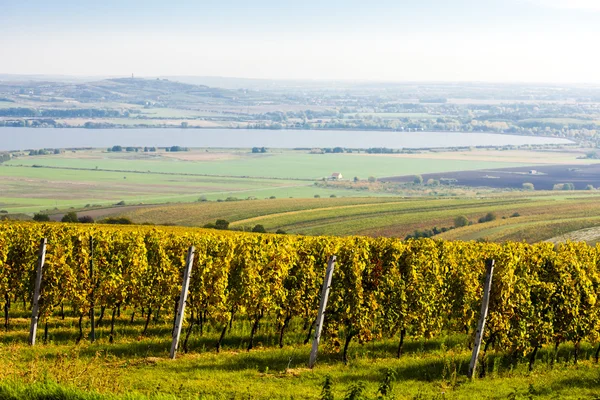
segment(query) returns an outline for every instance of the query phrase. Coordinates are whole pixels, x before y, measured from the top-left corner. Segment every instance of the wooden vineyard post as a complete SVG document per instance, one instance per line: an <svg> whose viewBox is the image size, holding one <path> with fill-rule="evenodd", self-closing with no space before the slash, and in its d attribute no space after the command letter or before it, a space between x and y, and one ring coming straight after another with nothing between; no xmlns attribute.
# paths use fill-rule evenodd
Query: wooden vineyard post
<svg viewBox="0 0 600 400"><path fill-rule="evenodd" d="M95 328L95 309L94 311L95 306L94 293L95 288L94 281L94 263L93 265L94 248L93 237L90 236L89 253L90 251L89 268L89 275L91 287L90 306L90 314L91 332L90 339L92 343L96 341Z"/></svg>
<svg viewBox="0 0 600 400"><path fill-rule="evenodd" d="M492 282L492 279L495 261L493 260L486 260L486 276L484 286L484 292L482 302L481 313L476 333L474 346L468 373L468 378L471 379L476 370L479 353L482 341L485 324L488 312L489 300Z"/></svg>
<svg viewBox="0 0 600 400"><path fill-rule="evenodd" d="M333 272L335 266L336 256L331 256L329 260L324 281L323 284L318 314L316 322L315 333L312 345L309 362L309 368L313 368L316 362L318 352L318 348L321 336L327 303L331 285Z"/></svg>
<svg viewBox="0 0 600 400"><path fill-rule="evenodd" d="M170 359L175 359L179 343L180 336L182 328L183 320L188 293L189 285L193 263L195 250L195 246L191 246L188 251L188 254L186 260L186 266L183 279L182 287L176 319L175 328L173 334L173 339L170 354Z"/></svg>
<svg viewBox="0 0 600 400"><path fill-rule="evenodd" d="M45 261L47 238L42 238L40 244L38 259L35 282L31 323L30 327L29 342L31 346L35 345L37 330L39 314L39 305L41 285L43 268Z"/></svg>

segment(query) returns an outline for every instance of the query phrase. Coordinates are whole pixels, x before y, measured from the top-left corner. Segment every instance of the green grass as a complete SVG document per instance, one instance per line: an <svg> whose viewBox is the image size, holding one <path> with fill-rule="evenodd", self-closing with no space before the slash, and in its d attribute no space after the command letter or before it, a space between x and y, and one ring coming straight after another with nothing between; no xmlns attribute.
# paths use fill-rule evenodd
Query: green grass
<svg viewBox="0 0 600 400"><path fill-rule="evenodd" d="M97 328L97 340L93 345L88 342L89 321L84 320L85 339L75 345L77 335L76 318L67 310L65 321L56 315L50 318L48 343L43 343L43 328L39 332L37 345L32 348L26 344L29 322L26 311L15 310L13 305L9 331L0 331L0 399L97 399L102 398L151 399L229 399L233 398L262 399L319 398L326 375L332 378L334 395L341 400L352 385L363 381L367 398L375 399L379 385L388 369L394 372L393 396L397 399L462 399L485 398L499 399L520 398L592 398L600 384L600 370L592 359L594 349L591 344L583 343L579 363L574 365L571 344L560 346L556 364L550 361L551 348L543 348L540 352L533 372L528 372L525 359L512 366L509 355L498 349L490 351L486 365L487 377L469 381L466 377L470 352L466 335L444 335L430 340L408 337L402 358L396 359L397 338L383 338L364 344L352 343L349 350L349 363L344 365L326 337L321 346L317 366L312 371L306 367L310 346L301 344L305 334L299 321L292 321L282 349L277 346L278 336L272 320L266 319L257 333L256 349L246 352L250 323L244 318L238 318L227 335L221 353L217 354L213 348L221 329L207 324L202 334L196 328L191 337L187 355L181 349L175 361L168 359L172 315L163 315L159 321L151 322L147 336L140 336L144 321L140 316L130 323L130 311L123 310L122 316L116 320L116 337L113 345L108 342L108 322Z"/></svg>

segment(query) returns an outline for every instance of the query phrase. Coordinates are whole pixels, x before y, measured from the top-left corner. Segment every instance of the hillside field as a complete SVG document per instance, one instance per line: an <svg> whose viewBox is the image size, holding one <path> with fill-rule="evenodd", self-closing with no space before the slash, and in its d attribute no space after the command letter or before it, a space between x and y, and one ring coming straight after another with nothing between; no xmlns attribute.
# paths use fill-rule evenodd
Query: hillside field
<svg viewBox="0 0 600 400"><path fill-rule="evenodd" d="M263 225L267 231L274 232L279 229L292 233L312 235L343 235L392 236L403 238L414 231L454 226L455 217L465 216L474 224L439 234L440 238L467 240L485 239L494 241L523 240L533 243L581 229L600 225L600 195L592 193L563 193L547 192L536 195L507 195L477 199L410 198L406 199L393 197L379 198L289 199L260 200L231 202L212 202L143 207L119 213L117 209L105 210L109 214L126 216L137 223L172 224L187 226L201 226L219 219L224 219L231 223L232 228L249 229L258 224ZM495 221L477 223L478 219L491 212L497 216Z"/></svg>
<svg viewBox="0 0 600 400"><path fill-rule="evenodd" d="M247 150L197 149L189 152L171 153L163 151L157 153L131 152L113 153L102 150L87 150L67 151L58 155L36 156L22 155L0 165L0 210L31 213L52 208L82 208L87 205L107 206L123 201L127 203L146 203L193 202L202 197L212 201L229 197L242 198L298 198L327 197L387 195L386 193L369 193L332 187L314 187L314 182L330 176L334 172L341 172L347 179L390 176L525 165L510 157L505 161L483 161L477 158L447 159L442 153L437 160L429 155L423 158L378 156L362 154L310 154L306 151L281 151L263 154L254 154Z"/></svg>

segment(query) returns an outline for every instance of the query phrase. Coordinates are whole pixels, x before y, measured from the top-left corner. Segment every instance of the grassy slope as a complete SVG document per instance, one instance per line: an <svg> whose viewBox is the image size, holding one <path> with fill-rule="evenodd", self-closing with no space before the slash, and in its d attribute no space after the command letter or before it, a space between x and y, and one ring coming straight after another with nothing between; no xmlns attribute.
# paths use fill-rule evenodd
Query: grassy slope
<svg viewBox="0 0 600 400"><path fill-rule="evenodd" d="M270 231L281 229L291 233L344 235L361 234L373 236L398 236L403 237L417 229L428 229L452 226L457 216L464 215L474 222L489 212L494 212L499 218L495 221L456 229L440 235L445 238L471 240L482 238L499 241L508 240L525 240L532 242L548 239L559 234L592 226L600 226L600 196L592 194L561 194L549 193L544 196L506 196L484 199L448 199L422 198L410 199L390 198L286 199L216 203L212 202L183 205L174 205L151 207L136 210L125 214L136 222L173 223L189 226L200 226L218 219L225 219L231 222L231 227L251 227L259 223ZM510 217L517 212L520 217Z"/></svg>
<svg viewBox="0 0 600 400"><path fill-rule="evenodd" d="M600 198L594 195L587 197L576 197L572 195L553 199L548 202L533 202L530 207L519 207L517 211L521 214L519 218L501 219L483 224L478 224L444 233L438 237L445 239L459 239L464 240L485 239L495 241L515 240L520 241L524 240L530 243L549 239L570 232L591 227L600 226Z"/></svg>
<svg viewBox="0 0 600 400"><path fill-rule="evenodd" d="M535 370L529 374L525 360L513 368L504 353L492 351L488 366L488 377L470 382L465 378L470 353L466 336L459 335L427 340L409 338L405 344L405 354L398 360L394 356L398 338L378 340L364 345L353 343L350 348L350 361L348 365L342 364L339 353L334 352L324 343L320 350L319 362L313 371L305 368L311 345L298 344L304 336L300 321L292 321L283 350L277 347L277 335L271 322L265 321L258 333L256 350L245 352L250 323L240 318L226 337L222 353L216 354L213 349L220 330L208 326L202 337L196 329L191 338L189 355L180 352L176 361L169 360L171 317L166 314L160 322L151 322L148 337L139 336L145 322L138 316L133 324L129 323L130 312L124 311L116 326L115 344L108 344L108 323L97 329L98 341L93 345L84 340L78 345L73 344L77 335L76 318L68 314L63 322L57 315L50 320L48 344L39 343L33 348L27 345L28 320L26 312L13 313L9 332L0 331L0 399L24 398L26 394L45 394L63 391L71 397L54 396L50 398L78 398L73 390L94 391L104 394L140 398L228 399L233 398L262 399L318 398L325 375L332 376L336 398L341 398L351 385L361 381L366 384L366 394L373 399L386 370L392 369L397 377L393 393L397 399L441 398L456 399L490 398L501 399L532 394L540 398L589 398L596 392L600 377L598 367L590 359L594 350L590 344L582 343L581 360L577 366L573 365L570 345L561 346L557 364L551 365L549 361L550 348L540 350ZM63 388L58 390L55 385L44 386L44 382L57 382ZM5 393L17 394L11 398ZM89 324L83 328L89 332Z"/></svg>

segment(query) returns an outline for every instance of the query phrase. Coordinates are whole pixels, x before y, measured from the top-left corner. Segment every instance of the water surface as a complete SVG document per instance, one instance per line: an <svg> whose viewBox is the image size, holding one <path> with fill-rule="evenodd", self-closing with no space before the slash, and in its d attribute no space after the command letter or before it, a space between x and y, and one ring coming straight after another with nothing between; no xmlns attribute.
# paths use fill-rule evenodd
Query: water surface
<svg viewBox="0 0 600 400"><path fill-rule="evenodd" d="M94 129L72 128L6 128L0 128L0 150L17 150L47 148L92 147L97 148L110 147L114 145L131 146L150 146L163 147L176 145L190 147L243 148L258 147L281 148L323 148L330 147L359 148L384 147L396 149L407 148L430 148L484 146L562 144L572 143L569 139L527 136L463 132L391 132L369 131L309 130L204 129L159 128L143 129Z"/></svg>

